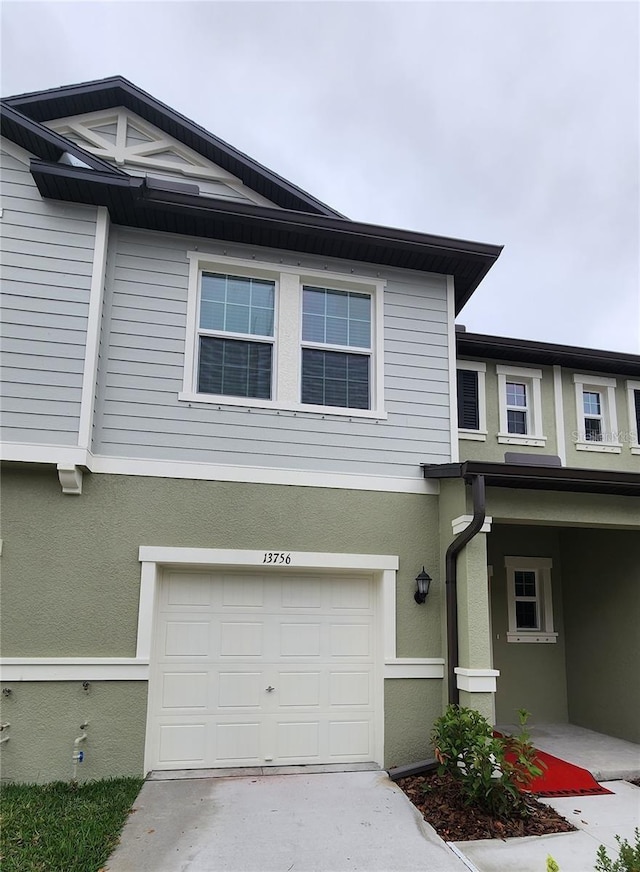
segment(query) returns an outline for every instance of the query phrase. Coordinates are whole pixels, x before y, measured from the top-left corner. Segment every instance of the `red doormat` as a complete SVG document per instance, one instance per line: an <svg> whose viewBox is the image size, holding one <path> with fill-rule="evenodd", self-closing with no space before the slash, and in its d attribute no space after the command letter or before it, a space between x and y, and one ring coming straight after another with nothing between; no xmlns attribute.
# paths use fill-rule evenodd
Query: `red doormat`
<svg viewBox="0 0 640 872"><path fill-rule="evenodd" d="M542 774L529 783L523 791L543 797L564 797L598 795L613 793L599 784L587 770L565 761L540 750L536 749L536 764L543 770ZM509 753L505 756L509 759Z"/></svg>

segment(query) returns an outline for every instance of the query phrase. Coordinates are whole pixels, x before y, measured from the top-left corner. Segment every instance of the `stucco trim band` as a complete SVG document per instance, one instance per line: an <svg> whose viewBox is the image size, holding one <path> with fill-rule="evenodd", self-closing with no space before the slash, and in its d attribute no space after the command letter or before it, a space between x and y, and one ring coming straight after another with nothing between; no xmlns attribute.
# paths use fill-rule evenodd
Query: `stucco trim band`
<svg viewBox="0 0 640 872"><path fill-rule="evenodd" d="M473 519L474 516L465 514L457 517L451 521L453 534L456 536L468 527ZM484 533L489 533L491 530L491 526L493 519L491 516L486 516L482 527L479 532Z"/></svg>
<svg viewBox="0 0 640 872"><path fill-rule="evenodd" d="M456 667L454 670L457 676L457 685L458 689L473 693L484 693L488 692L495 693L497 686L497 678L500 674L499 670L489 669L472 669L460 667Z"/></svg>
<svg viewBox="0 0 640 872"><path fill-rule="evenodd" d="M129 680L144 681L149 680L149 660L135 658L1 658L0 667L3 682L30 681L125 681Z"/></svg>
<svg viewBox="0 0 640 872"><path fill-rule="evenodd" d="M445 663L444 658L398 658L398 659L386 661L384 665L384 679L414 678L421 679L444 679L445 670L444 667Z"/></svg>

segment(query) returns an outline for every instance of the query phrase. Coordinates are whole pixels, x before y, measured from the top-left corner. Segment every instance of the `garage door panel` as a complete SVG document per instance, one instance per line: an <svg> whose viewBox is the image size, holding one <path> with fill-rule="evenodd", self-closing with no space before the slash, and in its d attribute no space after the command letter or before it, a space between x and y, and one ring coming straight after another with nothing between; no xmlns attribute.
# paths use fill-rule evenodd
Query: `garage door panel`
<svg viewBox="0 0 640 872"><path fill-rule="evenodd" d="M163 769L370 761L374 757L375 679L374 593L371 579L273 573L193 573L172 573L161 587L152 676L150 723L153 765Z"/></svg>
<svg viewBox="0 0 640 872"><path fill-rule="evenodd" d="M293 759L299 761L316 760L321 754L320 742L321 729L318 721L290 721L284 722L278 721L276 725L276 750L279 760L286 760Z"/></svg>
<svg viewBox="0 0 640 872"><path fill-rule="evenodd" d="M332 757L355 758L371 759L372 749L370 738L370 722L366 720L358 720L346 721L333 721L329 723L329 752Z"/></svg>
<svg viewBox="0 0 640 872"><path fill-rule="evenodd" d="M372 704L372 677L369 671L361 672L332 672L329 678L329 702L331 706L367 706Z"/></svg>
<svg viewBox="0 0 640 872"><path fill-rule="evenodd" d="M261 672L249 672L235 671L233 672L222 672L218 673L217 687L219 691L217 695L219 708L260 708L263 699L264 689L264 680Z"/></svg>
<svg viewBox="0 0 640 872"><path fill-rule="evenodd" d="M230 765L231 761L235 765L248 765L262 760L261 736L263 727L259 721L246 722L218 723L215 728L215 760L224 765Z"/></svg>
<svg viewBox="0 0 640 872"><path fill-rule="evenodd" d="M264 606L264 578L234 576L225 578L222 583L222 591L221 604L223 608L233 607L260 608Z"/></svg>
<svg viewBox="0 0 640 872"><path fill-rule="evenodd" d="M212 601L212 592L211 576L192 576L181 573L169 573L166 589L166 604L173 607L178 606L210 606Z"/></svg>
<svg viewBox="0 0 640 872"><path fill-rule="evenodd" d="M209 708L208 692L209 676L208 672L165 672L163 677L162 698L162 709L181 708Z"/></svg>
<svg viewBox="0 0 640 872"><path fill-rule="evenodd" d="M209 622L181 620L183 621L167 621L164 637L164 644L162 652L166 657L179 656L207 656L211 653L210 640L210 627Z"/></svg>
<svg viewBox="0 0 640 872"><path fill-rule="evenodd" d="M260 657L264 654L263 647L263 623L259 621L252 622L230 621L225 621L220 624L219 645L220 654L221 658L234 657Z"/></svg>
<svg viewBox="0 0 640 872"><path fill-rule="evenodd" d="M297 623L283 623L280 627L280 654L285 657L316 657L320 655L321 649L321 625L316 623L295 622Z"/></svg>
<svg viewBox="0 0 640 872"><path fill-rule="evenodd" d="M371 626L367 623L353 623L337 624L333 623L330 629L330 653L332 657L369 657L371 653Z"/></svg>
<svg viewBox="0 0 640 872"><path fill-rule="evenodd" d="M194 764L203 763L206 757L206 747L207 725L203 722L187 724L161 724L159 730L159 763L164 764Z"/></svg>

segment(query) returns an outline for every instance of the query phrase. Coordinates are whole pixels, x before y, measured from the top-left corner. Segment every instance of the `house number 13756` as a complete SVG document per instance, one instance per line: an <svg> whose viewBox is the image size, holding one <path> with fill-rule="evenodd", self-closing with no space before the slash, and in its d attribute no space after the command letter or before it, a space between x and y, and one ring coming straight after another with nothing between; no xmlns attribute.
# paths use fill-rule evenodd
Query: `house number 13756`
<svg viewBox="0 0 640 872"><path fill-rule="evenodd" d="M291 564L291 554L283 552L264 552L263 564Z"/></svg>

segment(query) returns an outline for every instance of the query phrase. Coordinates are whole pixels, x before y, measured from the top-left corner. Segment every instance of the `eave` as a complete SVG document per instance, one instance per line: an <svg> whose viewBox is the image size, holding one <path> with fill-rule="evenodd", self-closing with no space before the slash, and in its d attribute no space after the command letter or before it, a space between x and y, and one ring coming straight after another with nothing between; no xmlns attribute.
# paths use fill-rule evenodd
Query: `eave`
<svg viewBox="0 0 640 872"><path fill-rule="evenodd" d="M640 474L621 471L558 467L546 467L479 461L464 461L466 462L433 465L429 464L422 464L424 477L430 479L448 479L459 478L470 484L473 476L484 475L486 487L504 487L539 490L610 494L626 496L640 496Z"/></svg>
<svg viewBox="0 0 640 872"><path fill-rule="evenodd" d="M246 185L282 208L338 217L344 217L338 212L230 145L120 76L115 76L101 80L9 97L4 100L5 105L15 108L35 121L43 123L52 120L120 107L124 107L237 177Z"/></svg>
<svg viewBox="0 0 640 872"><path fill-rule="evenodd" d="M501 247L354 222L346 219L224 201L187 192L169 190L155 182L149 184L140 178L116 179L104 174L65 165L33 161L30 170L43 197L108 207L111 219L115 224L299 252L454 276L456 311L461 309L501 252Z"/></svg>
<svg viewBox="0 0 640 872"><path fill-rule="evenodd" d="M618 375L635 377L640 376L640 355L534 341L465 332L456 332L457 353L459 357L481 358L537 365L558 365L581 371L604 373L613 373Z"/></svg>

